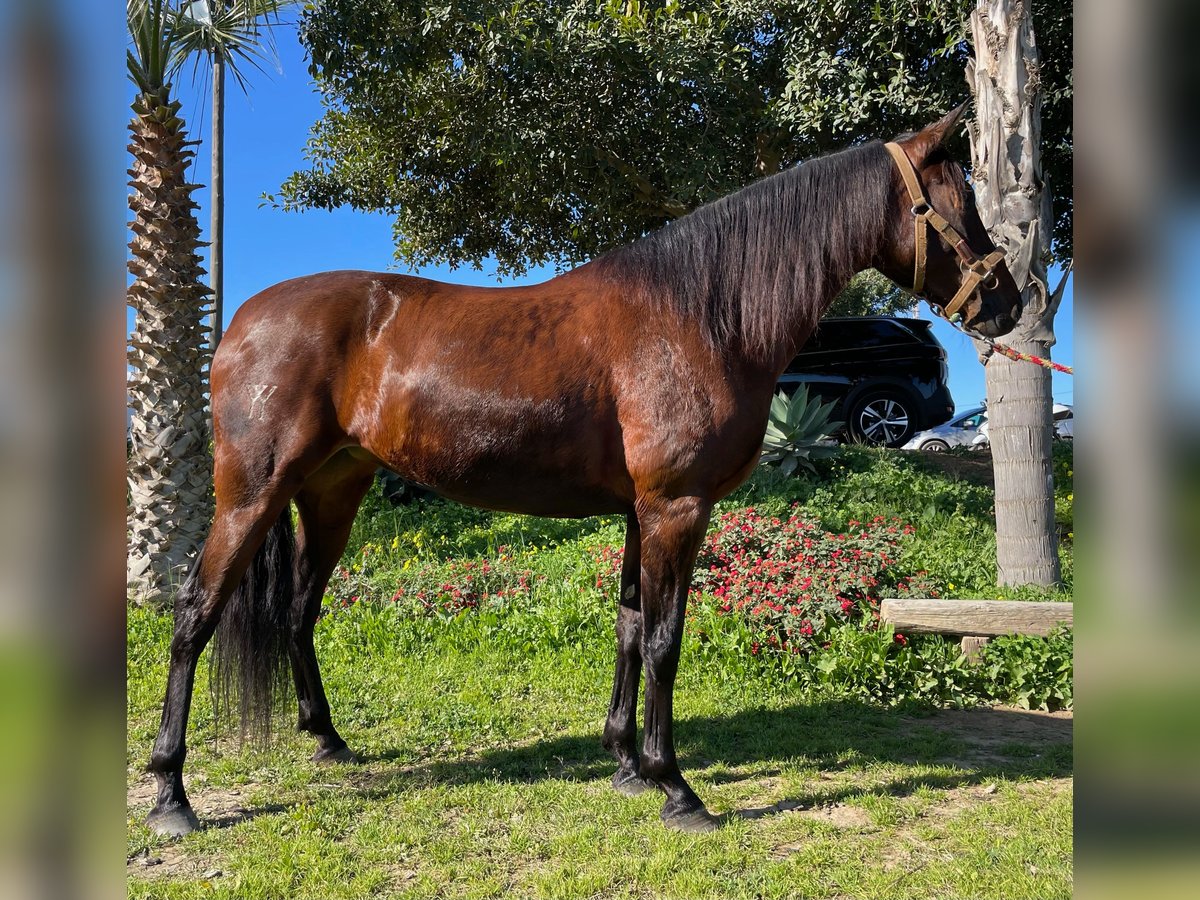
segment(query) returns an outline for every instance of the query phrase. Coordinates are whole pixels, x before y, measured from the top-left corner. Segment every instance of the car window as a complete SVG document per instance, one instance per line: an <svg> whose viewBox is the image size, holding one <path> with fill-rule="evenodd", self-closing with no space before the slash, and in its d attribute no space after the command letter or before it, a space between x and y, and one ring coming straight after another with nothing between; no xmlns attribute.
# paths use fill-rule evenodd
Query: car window
<svg viewBox="0 0 1200 900"><path fill-rule="evenodd" d="M860 322L848 323L828 323L840 326L830 334L832 339L830 349L848 349L856 347L871 347L913 342L913 337L894 323L884 320L865 320Z"/></svg>
<svg viewBox="0 0 1200 900"><path fill-rule="evenodd" d="M958 423L958 427L965 429L978 429L985 419L985 415L982 413L978 413L965 419Z"/></svg>
<svg viewBox="0 0 1200 900"><path fill-rule="evenodd" d="M853 322L823 321L803 347L800 353L832 352L916 342L915 338L901 327L887 320L862 320Z"/></svg>

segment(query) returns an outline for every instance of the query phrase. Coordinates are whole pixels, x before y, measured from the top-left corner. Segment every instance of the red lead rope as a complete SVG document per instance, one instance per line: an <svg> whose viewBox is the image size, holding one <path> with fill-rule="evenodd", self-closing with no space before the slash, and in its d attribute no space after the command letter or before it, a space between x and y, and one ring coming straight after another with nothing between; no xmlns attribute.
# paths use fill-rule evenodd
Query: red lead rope
<svg viewBox="0 0 1200 900"><path fill-rule="evenodd" d="M1014 360L1028 362L1059 372L1073 376L1073 367L1060 364L1035 355L1022 353L1014 349L986 338L979 337L986 343L1002 355Z"/></svg>
<svg viewBox="0 0 1200 900"><path fill-rule="evenodd" d="M1073 367L1063 365L1035 355L1023 353L981 335L963 331L970 338L982 341L992 347L995 351L1012 360L1029 362L1052 370L1073 376ZM962 331L960 315L954 315L947 320L953 326Z"/></svg>

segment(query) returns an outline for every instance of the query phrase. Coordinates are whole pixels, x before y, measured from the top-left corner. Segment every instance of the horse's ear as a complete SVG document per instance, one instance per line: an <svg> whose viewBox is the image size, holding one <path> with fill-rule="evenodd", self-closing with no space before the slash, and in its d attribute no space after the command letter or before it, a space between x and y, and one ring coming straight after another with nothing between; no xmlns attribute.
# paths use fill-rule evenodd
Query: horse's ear
<svg viewBox="0 0 1200 900"><path fill-rule="evenodd" d="M928 159L956 129L965 114L969 101L965 101L940 119L905 140L899 141L916 168L922 166Z"/></svg>

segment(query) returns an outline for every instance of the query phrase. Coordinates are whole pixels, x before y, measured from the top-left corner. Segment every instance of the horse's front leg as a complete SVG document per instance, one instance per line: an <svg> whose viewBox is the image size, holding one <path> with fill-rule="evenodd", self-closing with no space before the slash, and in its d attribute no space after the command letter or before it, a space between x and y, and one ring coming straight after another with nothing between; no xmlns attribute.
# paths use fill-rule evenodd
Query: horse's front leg
<svg viewBox="0 0 1200 900"><path fill-rule="evenodd" d="M683 777L677 763L673 738L673 689L678 666L687 599L695 558L707 527L711 505L695 496L672 499L643 497L638 501L638 517L641 530L642 626L641 651L646 673L644 739L639 773L658 786L668 797L661 815L668 827L691 832L712 831L719 821L711 815Z"/></svg>
<svg viewBox="0 0 1200 900"><path fill-rule="evenodd" d="M654 786L641 777L636 737L636 705L640 687L642 664L641 649L642 621L640 571L640 533L635 513L627 515L627 530L621 576L618 612L616 624L617 654L612 696L603 736L603 745L617 760L618 768L612 782L615 789L628 796L634 796Z"/></svg>

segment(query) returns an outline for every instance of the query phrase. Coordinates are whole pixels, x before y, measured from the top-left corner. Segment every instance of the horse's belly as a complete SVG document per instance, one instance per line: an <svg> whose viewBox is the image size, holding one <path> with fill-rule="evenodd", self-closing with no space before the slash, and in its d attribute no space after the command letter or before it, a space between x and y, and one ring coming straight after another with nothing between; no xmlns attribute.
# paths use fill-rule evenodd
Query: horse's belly
<svg viewBox="0 0 1200 900"><path fill-rule="evenodd" d="M525 485L503 477L474 482L430 487L441 496L469 505L490 509L538 516L576 518L602 514L627 512L632 503L598 486L558 484L546 481Z"/></svg>
<svg viewBox="0 0 1200 900"><path fill-rule="evenodd" d="M571 459L572 454L550 454L550 459L530 459L536 449L515 459L494 451L486 455L463 454L460 447L446 455L425 453L418 462L411 454L384 459L390 468L450 499L479 507L543 516L579 517L627 510L632 498L623 498L613 484L605 484L597 470L585 458Z"/></svg>
<svg viewBox="0 0 1200 900"><path fill-rule="evenodd" d="M361 443L398 474L459 502L489 508L539 515L576 517L625 510L631 499L615 420L579 397L562 396L537 400L512 396L440 396L437 403L402 403L392 406L386 424L379 427Z"/></svg>

